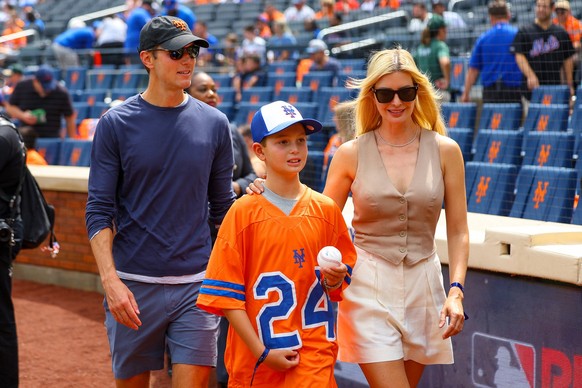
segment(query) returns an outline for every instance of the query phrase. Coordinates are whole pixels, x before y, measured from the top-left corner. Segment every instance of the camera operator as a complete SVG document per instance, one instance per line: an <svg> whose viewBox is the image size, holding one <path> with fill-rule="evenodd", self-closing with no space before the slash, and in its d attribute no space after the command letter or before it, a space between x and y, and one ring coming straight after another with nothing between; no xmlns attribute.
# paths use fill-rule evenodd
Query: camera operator
<svg viewBox="0 0 582 388"><path fill-rule="evenodd" d="M18 387L18 354L16 324L11 294L12 290L12 263L20 249L22 230L22 223L20 219L19 200L14 211L3 197L0 201L0 380L2 387ZM25 161L25 157L19 136L15 129L6 123L5 119L0 117L0 189L11 198L15 194L18 188Z"/></svg>

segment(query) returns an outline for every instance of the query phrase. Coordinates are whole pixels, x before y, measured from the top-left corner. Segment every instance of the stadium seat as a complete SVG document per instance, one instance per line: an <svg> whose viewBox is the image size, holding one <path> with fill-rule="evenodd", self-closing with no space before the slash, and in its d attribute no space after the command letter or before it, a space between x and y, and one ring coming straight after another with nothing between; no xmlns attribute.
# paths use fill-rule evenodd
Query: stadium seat
<svg viewBox="0 0 582 388"><path fill-rule="evenodd" d="M263 103L253 103L244 101L239 104L237 111L234 116L234 123L238 126L246 124L250 124L253 118L255 113L265 104Z"/></svg>
<svg viewBox="0 0 582 388"><path fill-rule="evenodd" d="M281 100L294 104L301 102L306 103L311 102L312 98L312 92L310 88L304 87L299 88L295 87L284 87L280 89L278 94L275 94L274 99Z"/></svg>
<svg viewBox="0 0 582 388"><path fill-rule="evenodd" d="M112 89L110 93L110 97L112 101L117 100L125 101L128 98L137 94L138 90L134 88L118 88L116 89Z"/></svg>
<svg viewBox="0 0 582 388"><path fill-rule="evenodd" d="M450 58L451 62L450 67L450 89L454 92L462 92L464 89L465 75L468 67L468 63L469 59L466 57L455 56Z"/></svg>
<svg viewBox="0 0 582 388"><path fill-rule="evenodd" d="M267 66L267 72L270 73L275 73L279 74L288 73L295 73L296 71L297 65L297 61L295 60L287 60L283 61L279 61L271 63Z"/></svg>
<svg viewBox="0 0 582 388"><path fill-rule="evenodd" d="M142 71L134 69L129 68L125 69L121 68L119 73L115 75L112 87L116 89L122 89L129 88L137 90L141 83L145 75Z"/></svg>
<svg viewBox="0 0 582 388"><path fill-rule="evenodd" d="M475 128L475 120L477 108L476 103L462 103L451 102L442 104L442 112L447 128Z"/></svg>
<svg viewBox="0 0 582 388"><path fill-rule="evenodd" d="M339 87L345 87L348 80L351 79L364 79L366 76L366 72L367 71L363 70L358 71L354 70L355 71L348 72L342 71L338 74L337 85Z"/></svg>
<svg viewBox="0 0 582 388"><path fill-rule="evenodd" d="M515 165L499 163L493 164L482 162L467 162L465 168L468 211L479 213L506 216L510 213L513 200L515 182L518 171Z"/></svg>
<svg viewBox="0 0 582 388"><path fill-rule="evenodd" d="M113 85L114 73L115 70L110 68L96 68L87 71L88 83L86 86L86 89L93 90L104 90L111 89Z"/></svg>
<svg viewBox="0 0 582 388"><path fill-rule="evenodd" d="M516 186L516 196L509 216L513 217L555 222L570 223L572 216L577 179L575 170L559 167L523 166L518 175Z"/></svg>
<svg viewBox="0 0 582 388"><path fill-rule="evenodd" d="M456 141L460 148L462 152L465 163L466 162L472 159L472 152L474 132L473 128L452 128L448 129L448 133L449 137Z"/></svg>
<svg viewBox="0 0 582 388"><path fill-rule="evenodd" d="M253 103L264 103L271 102L273 97L273 89L270 87L251 87L242 90L242 97L241 101Z"/></svg>
<svg viewBox="0 0 582 388"><path fill-rule="evenodd" d="M231 121L234 119L235 110L234 108L234 104L231 102L222 102L217 105L217 109L218 109L227 116L228 120Z"/></svg>
<svg viewBox="0 0 582 388"><path fill-rule="evenodd" d="M365 71L367 63L365 59L361 58L351 58L349 59L338 59L341 65L341 71L345 73L350 73L356 71Z"/></svg>
<svg viewBox="0 0 582 388"><path fill-rule="evenodd" d="M529 106L523 127L526 134L532 131L566 131L568 126L569 109L569 105L565 104L555 104L551 105L535 104L531 103Z"/></svg>
<svg viewBox="0 0 582 388"><path fill-rule="evenodd" d="M517 165L521 165L521 150L523 139L523 130L479 130L475 142L475 151L473 157L473 161L491 163L489 164L498 163Z"/></svg>
<svg viewBox="0 0 582 388"><path fill-rule="evenodd" d="M334 76L332 72L324 71L311 71L303 76L302 85L304 87L308 87L317 95L318 90L324 87L332 87L334 80Z"/></svg>
<svg viewBox="0 0 582 388"><path fill-rule="evenodd" d="M218 91L219 104L226 103L234 104L235 101L234 101L236 93L235 89L231 87L221 87Z"/></svg>
<svg viewBox="0 0 582 388"><path fill-rule="evenodd" d="M60 165L71 166L79 166L88 167L90 163L90 158L92 141L88 140L64 139L61 146L59 162Z"/></svg>
<svg viewBox="0 0 582 388"><path fill-rule="evenodd" d="M579 204L576 209L573 213L572 219L571 223L574 224L578 225L582 225L582 204L581 206L579 201Z"/></svg>
<svg viewBox="0 0 582 388"><path fill-rule="evenodd" d="M104 102L105 97L108 91L103 89L99 90L86 89L86 90L80 91L73 95L73 102L82 102L92 106L97 103L101 103Z"/></svg>
<svg viewBox="0 0 582 388"><path fill-rule="evenodd" d="M530 165L573 168L574 156L573 150L574 146L574 134L571 132L545 131L543 132L531 132L526 135L524 140L523 159L523 165Z"/></svg>
<svg viewBox="0 0 582 388"><path fill-rule="evenodd" d="M73 102L73 107L77 115L76 117L76 121L77 125L83 120L89 117L90 106L88 103L84 102Z"/></svg>
<svg viewBox="0 0 582 388"><path fill-rule="evenodd" d="M213 78L213 79L219 91L223 88L231 87L232 85L232 76L228 74L220 73L213 73L209 75Z"/></svg>
<svg viewBox="0 0 582 388"><path fill-rule="evenodd" d="M72 93L76 91L84 90L85 86L87 68L83 67L70 67L66 69L65 76L65 85L68 91Z"/></svg>
<svg viewBox="0 0 582 388"><path fill-rule="evenodd" d="M336 104L340 102L351 100L351 90L343 87L321 87L317 94L317 100L320 101L319 106L319 110L316 117L320 121L327 126L333 126L333 121L332 121L334 113L333 110Z"/></svg>
<svg viewBox="0 0 582 388"><path fill-rule="evenodd" d="M59 138L38 138L36 142L36 149L38 153L42 155L49 165L56 165L59 163L59 159L62 140Z"/></svg>
<svg viewBox="0 0 582 388"><path fill-rule="evenodd" d="M530 103L535 103L544 105L561 104L569 104L570 96L570 88L566 85L542 85L537 88L532 90L532 94L531 98Z"/></svg>
<svg viewBox="0 0 582 388"><path fill-rule="evenodd" d="M485 103L482 107L478 129L507 130L516 130L520 128L522 117L522 105L518 103Z"/></svg>
<svg viewBox="0 0 582 388"><path fill-rule="evenodd" d="M97 119L101 117L110 107L110 105L104 102L100 102L91 106L89 113L89 118L93 118Z"/></svg>
<svg viewBox="0 0 582 388"><path fill-rule="evenodd" d="M291 72L279 73L269 72L267 78L267 86L273 89L274 96L278 94L283 87L297 87L297 76L295 72Z"/></svg>
<svg viewBox="0 0 582 388"><path fill-rule="evenodd" d="M314 190L319 192L323 191L323 187L324 183L322 180L323 174L323 165L324 155L323 151L309 149L308 156L304 169L300 173L300 178L302 182Z"/></svg>

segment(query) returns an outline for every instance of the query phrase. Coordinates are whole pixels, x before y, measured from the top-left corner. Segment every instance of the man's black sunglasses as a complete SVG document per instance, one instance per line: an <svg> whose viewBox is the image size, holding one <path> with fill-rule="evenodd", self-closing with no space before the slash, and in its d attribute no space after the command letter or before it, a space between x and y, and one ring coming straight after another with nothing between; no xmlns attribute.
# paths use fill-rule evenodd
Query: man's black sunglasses
<svg viewBox="0 0 582 388"><path fill-rule="evenodd" d="M411 102L416 98L418 87L419 86L415 84L414 86L404 87L396 90L389 88L383 88L375 89L377 88L372 88L373 93L375 94L376 98L379 103L387 103L391 102L396 94L397 94L400 100L404 102Z"/></svg>
<svg viewBox="0 0 582 388"><path fill-rule="evenodd" d="M176 50L169 50L161 48L148 50L151 51L163 51L168 52L171 59L174 60L179 60L183 57L184 53L187 53L193 59L198 57L200 48L201 47L193 45L188 47L183 48Z"/></svg>

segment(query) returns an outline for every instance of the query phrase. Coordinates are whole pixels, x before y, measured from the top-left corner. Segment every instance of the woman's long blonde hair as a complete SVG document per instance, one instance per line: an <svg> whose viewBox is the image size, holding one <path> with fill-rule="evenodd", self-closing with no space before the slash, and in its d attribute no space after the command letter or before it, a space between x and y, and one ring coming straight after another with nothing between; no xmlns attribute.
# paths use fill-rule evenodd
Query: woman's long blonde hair
<svg viewBox="0 0 582 388"><path fill-rule="evenodd" d="M373 54L369 60L366 79L350 79L345 86L350 89L360 89L358 97L352 102L355 106L356 134L360 135L378 128L381 122L381 117L376 108L374 94L372 89L383 76L397 72L402 72L410 75L413 81L418 87L415 108L412 114L413 122L423 128L435 131L442 135L446 135L446 128L440 110L440 97L430 81L417 67L411 54L401 47L379 51Z"/></svg>

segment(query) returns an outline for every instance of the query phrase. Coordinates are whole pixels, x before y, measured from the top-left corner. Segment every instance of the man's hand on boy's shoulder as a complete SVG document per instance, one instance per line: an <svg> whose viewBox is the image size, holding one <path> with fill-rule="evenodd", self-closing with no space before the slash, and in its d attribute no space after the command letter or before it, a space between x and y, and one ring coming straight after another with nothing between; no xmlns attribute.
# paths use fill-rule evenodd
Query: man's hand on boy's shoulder
<svg viewBox="0 0 582 388"><path fill-rule="evenodd" d="M261 195L264 191L264 185L265 179L261 178L256 178L253 182L252 181L246 189L246 194L250 195L257 194Z"/></svg>

